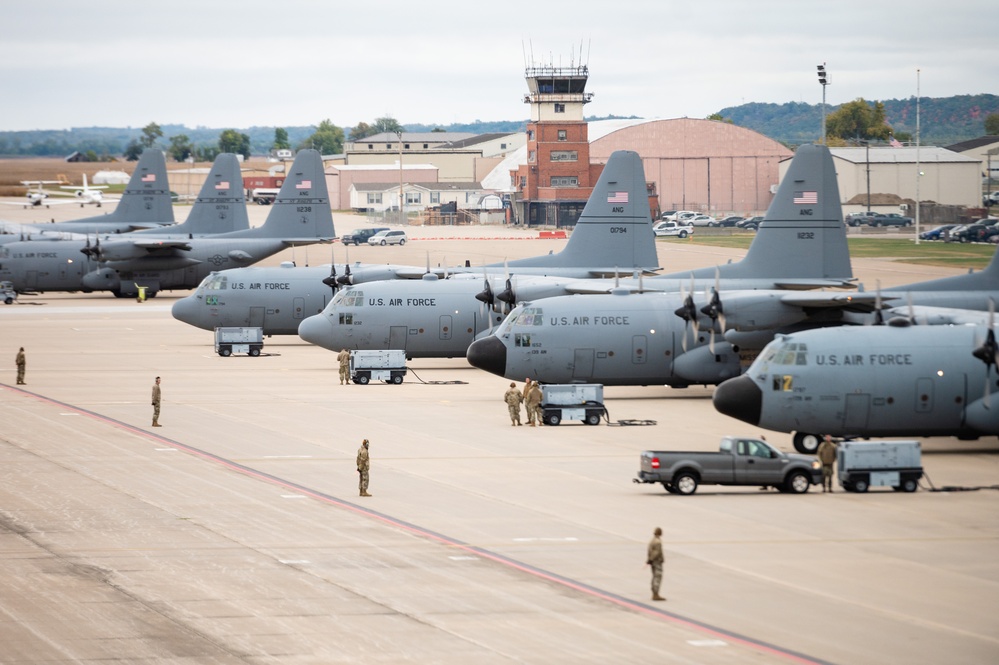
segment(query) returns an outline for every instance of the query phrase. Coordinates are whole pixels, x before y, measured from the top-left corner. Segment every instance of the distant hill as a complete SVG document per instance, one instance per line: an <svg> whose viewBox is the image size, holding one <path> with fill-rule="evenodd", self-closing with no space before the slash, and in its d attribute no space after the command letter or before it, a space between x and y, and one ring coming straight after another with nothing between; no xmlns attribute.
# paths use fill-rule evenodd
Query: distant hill
<svg viewBox="0 0 999 665"><path fill-rule="evenodd" d="M921 98L919 106L920 126L920 140L922 144L944 146L984 135L984 118L991 113L999 113L999 96L990 94L956 96L943 98ZM821 104L813 105L795 102L782 104L750 103L723 109L718 114L739 126L754 130L791 146L813 141L821 135ZM887 121L896 132L907 132L915 136L916 112L916 98L881 100L885 107ZM827 114L840 107L829 105ZM866 100L872 103L878 100Z"/></svg>
<svg viewBox="0 0 999 665"><path fill-rule="evenodd" d="M62 156L92 150L98 155L121 155L129 141L142 135L141 128L86 127L58 130L0 131L0 156ZM999 95L983 94L920 99L920 135L922 144L943 146L984 135L984 118L991 113L999 113ZM790 102L782 104L750 103L723 109L717 113L735 124L755 131L791 146L816 140L821 132L821 105ZM524 131L527 119L507 121L453 123L446 125L422 124L403 124L407 131L427 132L437 129L455 132L498 133ZM915 97L901 100L884 100L888 122L897 131L915 134ZM160 145L167 147L170 137L185 133L196 146L216 145L223 128L189 127L165 124ZM231 128L250 136L252 154L267 154L273 142L275 126L255 126L248 128ZM300 144L315 131L316 126L285 126L292 146ZM587 117L589 121L607 119L634 118L638 116ZM839 107L830 105L827 114Z"/></svg>

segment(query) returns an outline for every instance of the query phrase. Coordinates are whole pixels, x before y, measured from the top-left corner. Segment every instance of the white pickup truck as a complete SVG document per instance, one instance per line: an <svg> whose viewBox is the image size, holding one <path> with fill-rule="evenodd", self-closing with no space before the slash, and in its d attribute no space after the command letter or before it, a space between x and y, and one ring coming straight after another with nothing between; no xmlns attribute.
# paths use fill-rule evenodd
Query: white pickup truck
<svg viewBox="0 0 999 665"><path fill-rule="evenodd" d="M666 221L662 221L653 226L653 231L657 237L669 236L673 236L681 238L685 238L694 233L694 227L686 222Z"/></svg>
<svg viewBox="0 0 999 665"><path fill-rule="evenodd" d="M667 492L684 495L694 494L700 484L772 486L781 492L806 493L811 485L822 483L821 465L815 457L781 452L762 440L728 436L721 440L718 452L645 451L641 454L639 471L634 483L662 483Z"/></svg>

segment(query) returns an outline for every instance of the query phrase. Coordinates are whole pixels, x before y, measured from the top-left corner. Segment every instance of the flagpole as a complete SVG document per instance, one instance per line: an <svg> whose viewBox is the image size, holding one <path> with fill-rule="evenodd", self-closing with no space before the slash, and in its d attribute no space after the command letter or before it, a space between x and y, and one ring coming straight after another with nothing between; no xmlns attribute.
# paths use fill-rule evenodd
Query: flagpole
<svg viewBox="0 0 999 665"><path fill-rule="evenodd" d="M915 244L919 245L920 219L920 181L921 177L920 168L920 69L917 68L916 122L916 187L915 191L916 195L915 209Z"/></svg>

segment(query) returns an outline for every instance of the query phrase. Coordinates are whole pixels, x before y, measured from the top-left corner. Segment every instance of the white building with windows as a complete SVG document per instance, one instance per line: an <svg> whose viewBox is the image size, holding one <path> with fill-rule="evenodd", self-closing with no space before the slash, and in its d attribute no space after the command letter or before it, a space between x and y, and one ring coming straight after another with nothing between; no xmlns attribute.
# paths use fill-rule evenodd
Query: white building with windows
<svg viewBox="0 0 999 665"><path fill-rule="evenodd" d="M439 182L437 183L403 183L402 190L405 198L404 211L409 212L421 211L434 206L453 203L460 209L477 209L488 191L478 182ZM381 212L399 209L400 183L377 183L355 182L350 186L350 209L359 212Z"/></svg>

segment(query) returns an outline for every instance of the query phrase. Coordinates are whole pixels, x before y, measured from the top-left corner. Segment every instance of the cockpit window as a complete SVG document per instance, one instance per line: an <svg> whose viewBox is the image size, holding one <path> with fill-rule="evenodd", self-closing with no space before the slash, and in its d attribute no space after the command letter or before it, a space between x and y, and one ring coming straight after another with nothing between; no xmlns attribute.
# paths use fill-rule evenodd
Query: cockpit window
<svg viewBox="0 0 999 665"><path fill-rule="evenodd" d="M798 343L788 342L774 347L768 350L762 357L763 361L777 365L797 365L802 366L807 365L807 345L803 343Z"/></svg>
<svg viewBox="0 0 999 665"><path fill-rule="evenodd" d="M542 326L543 315L541 307L525 307L517 319L514 325L521 326Z"/></svg>
<svg viewBox="0 0 999 665"><path fill-rule="evenodd" d="M364 302L363 292L356 289L350 289L345 291L341 290L332 300L331 305L341 307L358 307L363 306Z"/></svg>

